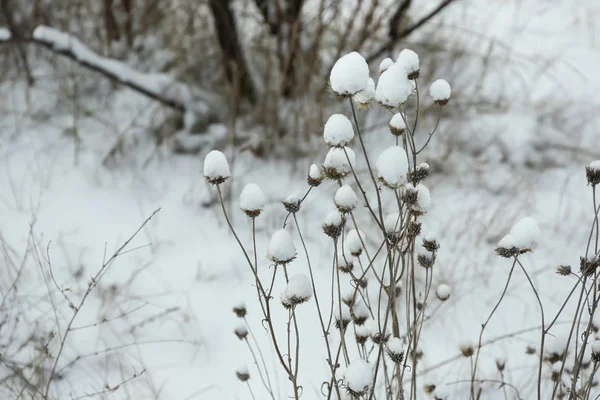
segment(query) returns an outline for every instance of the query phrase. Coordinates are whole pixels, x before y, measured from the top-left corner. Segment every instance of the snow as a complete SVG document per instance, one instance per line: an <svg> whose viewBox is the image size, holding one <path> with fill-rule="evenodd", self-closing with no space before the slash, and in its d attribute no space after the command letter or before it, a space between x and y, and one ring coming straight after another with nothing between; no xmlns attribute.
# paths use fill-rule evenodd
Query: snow
<svg viewBox="0 0 600 400"><path fill-rule="evenodd" d="M377 176L385 185L394 189L398 188L407 182L408 167L408 160L405 150L399 146L391 146L384 150L379 156L376 161Z"/></svg>
<svg viewBox="0 0 600 400"><path fill-rule="evenodd" d="M291 277L289 281L285 290L285 294L286 298L291 300L293 303L298 302L304 302L308 300L312 297L312 287L310 279L306 275L298 274Z"/></svg>
<svg viewBox="0 0 600 400"><path fill-rule="evenodd" d="M328 119L324 127L324 131L323 135L325 143L330 146L339 147L344 147L352 141L354 134L353 126L350 120L345 116L341 114L333 114Z"/></svg>
<svg viewBox="0 0 600 400"><path fill-rule="evenodd" d="M313 179L316 180L320 180L321 178L322 173L320 169L316 164L312 164L309 169L309 173L308 176Z"/></svg>
<svg viewBox="0 0 600 400"><path fill-rule="evenodd" d="M329 80L332 90L339 95L353 95L367 88L369 76L369 67L365 59L358 52L352 52L341 57L334 65L331 71Z"/></svg>
<svg viewBox="0 0 600 400"><path fill-rule="evenodd" d="M395 233L399 232L401 228L401 224L400 215L399 213L392 213L387 215L384 219L384 227L387 233Z"/></svg>
<svg viewBox="0 0 600 400"><path fill-rule="evenodd" d="M342 215L339 211L335 210L333 210L326 214L326 215L323 221L323 225L330 226L341 226L343 223L343 219Z"/></svg>
<svg viewBox="0 0 600 400"><path fill-rule="evenodd" d="M359 237L359 232L355 229L351 229L345 237L344 242L344 251L346 255L359 255L362 251L363 247L361 241L361 237L363 242L366 241L366 235L361 231Z"/></svg>
<svg viewBox="0 0 600 400"><path fill-rule="evenodd" d="M331 169L335 171L339 174L345 175L351 172L354 167L355 163L355 154L353 150L349 147L339 148L335 147L330 149L325 159L324 166L327 169Z"/></svg>
<svg viewBox="0 0 600 400"><path fill-rule="evenodd" d="M289 204L299 204L301 200L301 197L296 193L291 193L285 198L283 202Z"/></svg>
<svg viewBox="0 0 600 400"><path fill-rule="evenodd" d="M399 54L396 62L401 65L406 70L407 76L411 74L419 72L419 57L416 52L410 49L403 49Z"/></svg>
<svg viewBox="0 0 600 400"><path fill-rule="evenodd" d="M447 300L450 296L450 288L447 284L443 283L439 285L438 286L436 290L436 295L439 299L443 301Z"/></svg>
<svg viewBox="0 0 600 400"><path fill-rule="evenodd" d="M431 97L434 101L445 101L449 99L451 95L451 88L449 83L443 79L438 79L433 82L430 86L429 92Z"/></svg>
<svg viewBox="0 0 600 400"><path fill-rule="evenodd" d="M526 217L521 219L511 228L510 233L514 239L515 247L524 250L524 249L535 250L537 247L541 238L541 232L535 220L531 217Z"/></svg>
<svg viewBox="0 0 600 400"><path fill-rule="evenodd" d="M391 67L394 63L394 61L390 58L386 58L380 62L379 67L379 72L382 73Z"/></svg>
<svg viewBox="0 0 600 400"><path fill-rule="evenodd" d="M280 229L273 234L269 243L267 255L270 260L276 263L286 263L294 259L296 255L296 250L291 236L288 231L284 229Z"/></svg>
<svg viewBox="0 0 600 400"><path fill-rule="evenodd" d="M265 196L261 188L257 184L251 183L245 186L240 195L240 207L242 210L253 211L260 211L264 208L266 200Z"/></svg>
<svg viewBox="0 0 600 400"><path fill-rule="evenodd" d="M344 379L347 387L355 393L365 393L369 390L372 380L372 372L370 364L366 361L362 359L355 359L349 364L344 373Z"/></svg>
<svg viewBox="0 0 600 400"><path fill-rule="evenodd" d="M593 354L597 354L600 355L600 340L594 340L591 344L591 350Z"/></svg>
<svg viewBox="0 0 600 400"><path fill-rule="evenodd" d="M389 107L396 107L406 102L412 93L413 89L411 82L408 78L402 65L395 63L382 73L377 84L375 99L383 105Z"/></svg>
<svg viewBox="0 0 600 400"><path fill-rule="evenodd" d="M353 97L353 101L359 105L366 106L370 104L375 97L375 83L373 79L369 78L367 85L365 89L357 93Z"/></svg>
<svg viewBox="0 0 600 400"><path fill-rule="evenodd" d="M400 354L404 352L404 345L403 341L399 338L398 337L394 337L389 340L386 344L388 351L389 351L395 354Z"/></svg>
<svg viewBox="0 0 600 400"><path fill-rule="evenodd" d="M389 126L393 133L396 135L402 134L405 131L406 127L405 121L401 113L397 113L392 116L392 117L389 123Z"/></svg>
<svg viewBox="0 0 600 400"><path fill-rule="evenodd" d="M206 156L204 162L204 176L210 181L215 181L231 177L229 166L225 156L221 151L215 150L211 150Z"/></svg>
<svg viewBox="0 0 600 400"><path fill-rule="evenodd" d="M343 212L350 212L356 207L358 203L358 199L356 194L352 188L346 184L337 189L334 197L334 201L339 210Z"/></svg>
<svg viewBox="0 0 600 400"><path fill-rule="evenodd" d="M176 81L171 77L165 74L153 73L142 73L117 60L103 57L97 54L75 37L69 34L48 26L40 25L33 30L32 36L37 41L48 45L58 51L70 51L78 60L108 72L122 82L132 84L160 97L166 98L182 106L190 104L194 98L200 98L207 104L217 104L215 97L198 91L192 93L187 85Z"/></svg>
<svg viewBox="0 0 600 400"><path fill-rule="evenodd" d="M599 170L600 172L600 160L594 160L596 161L592 161L589 165L589 168L595 170Z"/></svg>
<svg viewBox="0 0 600 400"><path fill-rule="evenodd" d="M238 338L242 339L246 337L248 333L248 330L246 324L242 321L243 322L238 322L234 328L234 332Z"/></svg>
<svg viewBox="0 0 600 400"><path fill-rule="evenodd" d="M355 334L358 336L365 338L370 336L370 331L368 322L370 321L368 319L367 322L366 322L361 325L355 325Z"/></svg>
<svg viewBox="0 0 600 400"><path fill-rule="evenodd" d="M0 41L8 41L11 39L12 35L10 31L6 28L0 28Z"/></svg>
<svg viewBox="0 0 600 400"><path fill-rule="evenodd" d="M417 200L416 204L412 205L411 208L415 211L419 212L424 213L428 212L431 206L431 197L429 189L423 184L418 184L415 188L417 192Z"/></svg>
<svg viewBox="0 0 600 400"><path fill-rule="evenodd" d="M365 304L363 300L357 300L352 307L352 313L355 319L361 319L365 320L370 317L370 313L369 310Z"/></svg>
<svg viewBox="0 0 600 400"><path fill-rule="evenodd" d="M245 364L240 364L236 369L236 373L244 375L249 375L249 371L247 365Z"/></svg>
<svg viewBox="0 0 600 400"><path fill-rule="evenodd" d="M507 234L498 242L497 247L499 248L508 249L515 248L519 248L519 244L516 238L511 234Z"/></svg>

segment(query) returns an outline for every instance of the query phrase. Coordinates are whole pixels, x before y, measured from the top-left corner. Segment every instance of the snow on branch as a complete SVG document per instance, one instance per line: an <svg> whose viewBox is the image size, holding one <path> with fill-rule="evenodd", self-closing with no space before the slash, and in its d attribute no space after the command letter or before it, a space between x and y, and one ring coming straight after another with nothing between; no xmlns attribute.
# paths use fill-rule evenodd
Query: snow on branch
<svg viewBox="0 0 600 400"><path fill-rule="evenodd" d="M157 101L178 110L185 112L193 106L194 110L214 114L215 110L208 110L209 104L218 104L217 99L205 92L191 88L187 85L177 81L167 74L159 73L146 73L138 71L120 61L99 55L74 36L70 34L48 26L41 25L34 29L31 37L24 40L46 47L54 52L71 59L88 69L93 70ZM9 30L0 27L0 41L12 41L12 36Z"/></svg>

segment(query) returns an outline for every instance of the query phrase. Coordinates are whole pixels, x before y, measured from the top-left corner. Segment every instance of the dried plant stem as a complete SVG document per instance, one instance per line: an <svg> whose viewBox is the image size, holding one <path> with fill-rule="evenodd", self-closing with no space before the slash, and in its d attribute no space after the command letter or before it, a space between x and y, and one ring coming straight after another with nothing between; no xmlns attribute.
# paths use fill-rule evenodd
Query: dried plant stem
<svg viewBox="0 0 600 400"><path fill-rule="evenodd" d="M477 369L480 352L482 346L482 342L483 334L486 328L499 306L502 302L509 286L512 276L514 270L519 256L515 256L514 260L509 273L505 286L499 299L486 320L482 326L479 336L474 366L473 367L473 372L471 376L471 387L470 391L471 395L471 400L475 400L475 386Z"/></svg>

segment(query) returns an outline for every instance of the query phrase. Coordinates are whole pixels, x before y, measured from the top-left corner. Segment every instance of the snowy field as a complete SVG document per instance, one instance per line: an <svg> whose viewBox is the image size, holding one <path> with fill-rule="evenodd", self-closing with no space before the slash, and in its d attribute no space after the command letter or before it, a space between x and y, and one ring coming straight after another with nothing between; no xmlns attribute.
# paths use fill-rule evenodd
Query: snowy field
<svg viewBox="0 0 600 400"><path fill-rule="evenodd" d="M264 355L279 400L291 396L291 387L277 363L261 321L252 274L227 227L214 190L202 176L204 156L175 155L166 147L157 149L145 134L157 116L158 105L124 88L108 95L108 83L100 94L86 93L80 98L83 110L76 110L58 99L56 81L40 66L36 86L28 89L24 81L10 81L0 84L0 268L2 308L0 328L7 332L0 345L16 361L43 360L38 354L62 355L56 366L52 357L39 362L47 374L54 366L60 373L54 388L57 399L83 398L87 393L105 392L96 397L115 399L251 399L248 388L236 378L235 369L247 363L256 400L268 398L257 377L249 349L233 333L238 320L231 309L242 300L248 305L248 324ZM504 92L515 101L510 108L464 116L464 121L442 121L430 150L422 158L433 166L428 182L433 204L423 220L423 230L437 233L440 244L433 286L448 284L451 298L428 305L436 313L421 336L423 356L417 374L421 399L431 398L421 388L430 384L446 388L455 400L468 398L470 361L460 355L460 345L477 342L480 327L501 294L512 261L496 256L495 246L517 220L528 215L536 219L544 238L534 252L521 257L543 301L547 320L553 318L576 281L555 273L559 263L578 269L593 221L592 190L586 183L585 166L599 157L600 8L592 1L481 1L474 1L468 15L453 15L439 27L452 39L467 30L494 40L493 49L474 39L472 50L498 52L497 63L478 89L485 93ZM523 399L535 399L538 356L527 354L527 348L539 347L540 308L524 274L516 269L504 301L485 332L484 341L500 340L482 349L479 376L491 380L500 379L495 363L499 356L507 361L503 379L517 386ZM268 272L267 244L287 214L281 203L292 192L301 197L307 192L306 174L311 163L322 164L329 149L323 144L314 157L290 164L224 149L234 177L223 186L232 194L226 205L242 241L251 248L252 225L239 208L239 194L247 183L257 183L266 195L266 207L257 221L257 255L261 269ZM321 223L332 207L336 184L327 182L309 192L298 215L319 289L331 285L332 243L322 232ZM310 304L298 309L298 321L303 330L299 377L304 399L321 399L321 384L328 375L314 306ZM572 301L547 335L548 350L565 341L570 325ZM375 157L394 140L385 127L365 134L367 150ZM453 81L452 101L465 103L473 84ZM505 399L505 391L496 383L485 383L485 399ZM107 269L102 266L149 217L153 216ZM75 308L98 271L101 278L79 312ZM375 237L367 210L356 212L368 237ZM288 269L307 274L305 253L298 250L298 257ZM354 141L357 169L367 181L365 159ZM286 310L274 306L274 317L285 335ZM75 312L74 326L64 347L59 344ZM373 115L360 111L361 123L372 124ZM286 286L278 280L272 293L277 297ZM338 112L350 115L347 103L340 103ZM550 125L555 110L562 125ZM421 55L421 68L427 68L427 55ZM35 373L35 362L24 370ZM552 370L543 369L548 383ZM376 250L375 238L367 244Z"/></svg>

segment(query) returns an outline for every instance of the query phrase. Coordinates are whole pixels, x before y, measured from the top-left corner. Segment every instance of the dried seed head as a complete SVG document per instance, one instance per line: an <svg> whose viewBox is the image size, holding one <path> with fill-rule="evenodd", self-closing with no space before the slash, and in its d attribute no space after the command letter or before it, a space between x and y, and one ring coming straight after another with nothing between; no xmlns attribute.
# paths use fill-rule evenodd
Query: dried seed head
<svg viewBox="0 0 600 400"><path fill-rule="evenodd" d="M418 199L418 192L414 186L410 183L406 184L402 193L401 200L408 206L412 208L413 206L417 205Z"/></svg>
<svg viewBox="0 0 600 400"><path fill-rule="evenodd" d="M240 318L244 318L246 316L247 312L246 304L243 302L241 302L233 306L235 307L233 307L232 311L236 314L236 316Z"/></svg>
<svg viewBox="0 0 600 400"><path fill-rule="evenodd" d="M591 360L595 363L600 363L600 340L594 340L596 341L592 342L591 349Z"/></svg>
<svg viewBox="0 0 600 400"><path fill-rule="evenodd" d="M418 236L421 232L421 222L412 220L408 222L407 231L408 236L413 237L414 237Z"/></svg>
<svg viewBox="0 0 600 400"><path fill-rule="evenodd" d="M231 177L230 169L225 156L223 153L217 150L213 150L207 154L204 161L204 175L208 182L214 185L222 184Z"/></svg>
<svg viewBox="0 0 600 400"><path fill-rule="evenodd" d="M559 265L557 268L557 273L562 276L568 276L572 274L572 269L570 266L564 265Z"/></svg>
<svg viewBox="0 0 600 400"><path fill-rule="evenodd" d="M439 243L436 238L435 234L429 233L428 233L422 236L422 246L427 250L431 252L436 252L440 247Z"/></svg>
<svg viewBox="0 0 600 400"><path fill-rule="evenodd" d="M281 229L273 234L267 250L267 257L276 265L285 265L296 259L296 250L291 236L287 230Z"/></svg>
<svg viewBox="0 0 600 400"><path fill-rule="evenodd" d="M293 214L299 212L301 207L301 201L300 197L295 194L291 194L281 203L283 203L285 210Z"/></svg>
<svg viewBox="0 0 600 400"><path fill-rule="evenodd" d="M536 349L531 346L526 346L525 353L529 355L532 355L536 353Z"/></svg>
<svg viewBox="0 0 600 400"><path fill-rule="evenodd" d="M244 323L240 323L234 328L234 332L237 337L241 340L243 340L247 337L248 333L248 331L246 326Z"/></svg>
<svg viewBox="0 0 600 400"><path fill-rule="evenodd" d="M242 382L246 382L250 379L250 375L248 369L246 365L240 365L236 370L235 375L236 373L237 378Z"/></svg>
<svg viewBox="0 0 600 400"><path fill-rule="evenodd" d="M312 297L312 287L310 279L306 275L298 274L290 278L285 290L281 296L281 301L285 308L293 307L306 302Z"/></svg>
<svg viewBox="0 0 600 400"><path fill-rule="evenodd" d="M363 325L355 325L355 337L357 344L361 345L365 343L369 336L369 332L367 327L364 323Z"/></svg>
<svg viewBox="0 0 600 400"><path fill-rule="evenodd" d="M593 186L597 185L600 181L600 159L589 164L590 165L586 167L586 176L588 183L589 184Z"/></svg>
<svg viewBox="0 0 600 400"><path fill-rule="evenodd" d="M391 119L388 125L391 133L395 136L399 136L403 135L406 130L406 126L405 121L402 114L400 113L396 113Z"/></svg>
<svg viewBox="0 0 600 400"><path fill-rule="evenodd" d="M391 360L396 364L401 364L404 359L404 345L401 339L395 337L391 339L386 343L386 351Z"/></svg>
<svg viewBox="0 0 600 400"><path fill-rule="evenodd" d="M358 198L353 189L348 185L342 185L336 192L334 198L334 202L336 206L341 213L348 213L354 210L358 203Z"/></svg>
<svg viewBox="0 0 600 400"><path fill-rule="evenodd" d="M358 301L355 301L351 308L351 316L354 324L358 326L363 325L366 320L371 316L369 310L362 300Z"/></svg>
<svg viewBox="0 0 600 400"><path fill-rule="evenodd" d="M558 364L554 364L556 365L553 365L551 373L551 379L553 382L557 382L560 381L561 377L561 366Z"/></svg>
<svg viewBox="0 0 600 400"><path fill-rule="evenodd" d="M322 228L325 234L333 239L337 239L341 234L345 225L345 218L336 210L327 214L323 223Z"/></svg>
<svg viewBox="0 0 600 400"><path fill-rule="evenodd" d="M343 258L338 265L339 270L343 272L344 273L350 273L354 268L354 259L352 258Z"/></svg>
<svg viewBox="0 0 600 400"><path fill-rule="evenodd" d="M371 340L376 344L385 344L390 337L390 332L381 332L379 325L379 322L373 319L369 319L366 323L368 326L369 331Z"/></svg>
<svg viewBox="0 0 600 400"><path fill-rule="evenodd" d="M512 258L520 254L521 252L517 245L516 238L512 234L508 234L502 238L498 244L496 250L495 250L498 255L504 258Z"/></svg>
<svg viewBox="0 0 600 400"><path fill-rule="evenodd" d="M347 307L342 306L341 309L342 307L341 317L340 315L338 306L334 305L335 321L335 325L336 329L340 330L343 329L345 330L348 325L351 321L351 317L350 312Z"/></svg>
<svg viewBox="0 0 600 400"><path fill-rule="evenodd" d="M581 273L585 276L591 276L598 267L600 264L600 258L596 255L586 258L582 256L580 258L580 269Z"/></svg>
<svg viewBox="0 0 600 400"><path fill-rule="evenodd" d="M506 360L499 358L498 357L495 361L496 366L498 370L498 371L502 372L505 368L506 362Z"/></svg>
<svg viewBox="0 0 600 400"><path fill-rule="evenodd" d="M433 253L421 246L420 245L417 249L417 258L418 264L424 268L430 268L434 265L435 261L435 253Z"/></svg>
<svg viewBox="0 0 600 400"><path fill-rule="evenodd" d="M240 207L245 214L251 218L255 218L260 215L261 212L265 205L266 200L263 192L259 186L255 184L251 183L245 186L240 195Z"/></svg>
<svg viewBox="0 0 600 400"><path fill-rule="evenodd" d="M348 288L342 295L342 302L348 306L349 307L351 307L355 300L356 296L356 292L355 288Z"/></svg>
<svg viewBox="0 0 600 400"><path fill-rule="evenodd" d="M410 171L409 174L409 180L416 184L428 177L430 171L430 167L429 164L425 163L420 163L416 168L416 169Z"/></svg>
<svg viewBox="0 0 600 400"><path fill-rule="evenodd" d="M467 358L473 356L474 352L474 348L472 343L470 342L465 342L461 344L460 345L459 347L462 355Z"/></svg>
<svg viewBox="0 0 600 400"><path fill-rule="evenodd" d="M425 393L429 394L433 393L436 388L437 387L433 384L426 384L424 387L424 389Z"/></svg>
<svg viewBox="0 0 600 400"><path fill-rule="evenodd" d="M438 286L438 287L436 291L436 296L439 300L444 301L448 300L448 297L449 299L451 293L450 288L447 284L443 283Z"/></svg>
<svg viewBox="0 0 600 400"><path fill-rule="evenodd" d="M317 187L323 182L324 178L323 172L321 170L316 164L312 164L309 169L309 172L307 178L307 182L309 186L313 187Z"/></svg>

